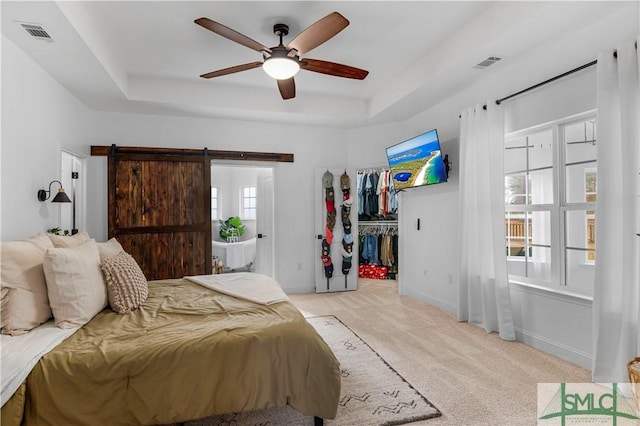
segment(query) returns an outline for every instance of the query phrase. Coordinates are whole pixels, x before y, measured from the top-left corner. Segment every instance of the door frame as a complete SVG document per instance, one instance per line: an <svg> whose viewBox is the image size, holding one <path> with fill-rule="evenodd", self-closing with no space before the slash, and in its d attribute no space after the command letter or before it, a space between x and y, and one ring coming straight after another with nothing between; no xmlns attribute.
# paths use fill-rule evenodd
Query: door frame
<svg viewBox="0 0 640 426"><path fill-rule="evenodd" d="M268 267L270 269L272 278L277 279L277 266L277 252L275 249L277 241L276 222L276 208L277 206L275 194L275 169L272 167L262 167L262 169L269 170L269 178L271 182L270 188L272 193L267 196L270 198L271 208L270 217L269 232L266 236L268 250L270 250L270 255L271 261ZM261 185L261 177L259 171L257 179L257 195L259 195L257 206L264 206L264 202L259 200L262 200L266 199L264 191L260 191ZM256 258L258 255L258 250L265 245L263 241L256 240ZM260 224L264 225L264 214L262 214L263 219L259 222L257 215L256 222L256 232L260 233L259 223ZM257 209L257 214L260 214L261 209ZM262 227L262 232L264 232L266 228Z"/></svg>
<svg viewBox="0 0 640 426"><path fill-rule="evenodd" d="M67 218L70 226L67 228L73 233L86 228L86 203L87 161L87 157L65 148L62 148L60 154L60 167L61 175L60 179L67 193L71 195L72 202L70 206L71 211L70 213L71 219ZM73 163L71 165L73 170L64 170L65 157ZM67 229L65 225L66 220L63 220L61 208L61 215L59 218L58 226L63 229ZM73 172L78 172L77 177L72 177L71 173L65 176L62 171ZM75 230L73 225L75 215Z"/></svg>
<svg viewBox="0 0 640 426"><path fill-rule="evenodd" d="M276 218L278 217L277 188L277 163L273 164L266 164L263 162L249 161L237 162L239 161L220 160L212 159L210 163L211 168L217 166L241 168L264 169L270 169L273 182L272 205L272 233L266 237L270 241L269 245L272 255L272 267L273 279L278 280L278 251L276 250L278 239L278 226ZM256 240L256 257L260 246ZM256 221L256 233L261 233L257 226L257 219ZM213 182L213 169L210 177ZM257 179L256 186L257 188Z"/></svg>

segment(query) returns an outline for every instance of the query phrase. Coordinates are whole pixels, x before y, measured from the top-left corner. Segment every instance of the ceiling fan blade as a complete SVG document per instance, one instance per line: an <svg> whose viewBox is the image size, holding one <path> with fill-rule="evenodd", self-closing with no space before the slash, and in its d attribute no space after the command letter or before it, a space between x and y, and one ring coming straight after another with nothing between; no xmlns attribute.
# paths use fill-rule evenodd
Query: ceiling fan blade
<svg viewBox="0 0 640 426"><path fill-rule="evenodd" d="M295 96L295 82L293 77L285 80L277 80L277 84L281 95L284 100L294 98Z"/></svg>
<svg viewBox="0 0 640 426"><path fill-rule="evenodd" d="M316 59L305 58L300 61L301 68L310 71L339 77L363 80L368 75L368 71L350 66Z"/></svg>
<svg viewBox="0 0 640 426"><path fill-rule="evenodd" d="M298 55L302 55L317 47L333 37L349 25L349 21L338 12L333 12L308 27L299 34L288 44L287 48L293 48L297 50Z"/></svg>
<svg viewBox="0 0 640 426"><path fill-rule="evenodd" d="M211 78L226 75L243 71L255 68L262 66L263 63L259 61L248 63L214 71L201 75L200 77L208 79Z"/></svg>
<svg viewBox="0 0 640 426"><path fill-rule="evenodd" d="M209 30L230 40L250 48L259 52L264 51L271 53L270 49L254 40L238 32L219 23L204 17L194 20L195 23Z"/></svg>

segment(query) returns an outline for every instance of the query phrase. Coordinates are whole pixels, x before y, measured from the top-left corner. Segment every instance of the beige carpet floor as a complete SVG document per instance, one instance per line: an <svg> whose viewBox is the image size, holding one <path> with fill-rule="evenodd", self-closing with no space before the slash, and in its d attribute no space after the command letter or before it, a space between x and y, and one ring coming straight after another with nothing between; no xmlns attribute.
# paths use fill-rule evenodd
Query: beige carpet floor
<svg viewBox="0 0 640 426"><path fill-rule="evenodd" d="M340 293L291 295L292 302L307 316L335 315L363 339L390 365L442 412L442 417L418 422L411 425L442 425L536 425L537 383L579 383L592 381L589 371L518 342L504 342L495 333L489 334L479 327L459 322L450 314L409 297L397 295L397 282L386 280L360 280L358 291Z"/></svg>

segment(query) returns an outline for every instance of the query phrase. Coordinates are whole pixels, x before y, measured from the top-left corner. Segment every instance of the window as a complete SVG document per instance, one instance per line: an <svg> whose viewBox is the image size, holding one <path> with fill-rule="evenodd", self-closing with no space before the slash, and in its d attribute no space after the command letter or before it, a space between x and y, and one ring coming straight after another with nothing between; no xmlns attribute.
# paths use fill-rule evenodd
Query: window
<svg viewBox="0 0 640 426"><path fill-rule="evenodd" d="M247 187L240 187L241 193L241 203L240 207L241 215L242 219L256 219L256 187L251 186Z"/></svg>
<svg viewBox="0 0 640 426"><path fill-rule="evenodd" d="M589 249L586 253L586 262L595 263L595 210L586 210L586 221L585 225L587 230L586 235L586 244ZM597 199L597 173L595 168L586 168L584 177L585 189L585 201L595 203Z"/></svg>
<svg viewBox="0 0 640 426"><path fill-rule="evenodd" d="M596 125L595 113L591 112L506 135L505 142L505 243L509 274L532 282L569 287L588 294L592 292L596 241L595 221L597 192Z"/></svg>
<svg viewBox="0 0 640 426"><path fill-rule="evenodd" d="M218 187L212 185L211 190L211 220L218 220L220 217L219 204L218 191Z"/></svg>

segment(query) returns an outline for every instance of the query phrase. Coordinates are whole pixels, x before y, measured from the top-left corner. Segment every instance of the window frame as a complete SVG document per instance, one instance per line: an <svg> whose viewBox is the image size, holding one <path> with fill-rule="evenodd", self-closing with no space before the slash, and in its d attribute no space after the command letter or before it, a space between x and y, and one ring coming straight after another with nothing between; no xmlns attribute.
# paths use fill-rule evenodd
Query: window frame
<svg viewBox="0 0 640 426"><path fill-rule="evenodd" d="M218 186L211 185L210 189L211 205L211 221L216 221L220 220L221 216L220 211L220 191ZM215 209L217 215L218 216L214 217L213 213ZM215 198L213 193L215 189L216 194ZM215 208L214 206L215 203Z"/></svg>
<svg viewBox="0 0 640 426"><path fill-rule="evenodd" d="M566 143L564 130L567 126L589 120L595 120L597 128L597 110L591 110L585 112L505 134L505 152L508 147L510 141L545 131L551 131L552 145L553 202L548 204L527 204L530 198L529 180L530 172L540 170L536 168L529 168L529 153L525 154L525 170L505 172L505 250L507 254L507 263L520 260L525 263L524 275L509 274L509 281L519 284L529 284L544 288L554 292L576 294L583 297L592 297L593 291L592 285L588 288L568 285L567 266L568 250L584 250L584 248L570 246L567 233L568 212L577 211L590 212L592 217L596 215L596 202L572 202L567 202L567 167L576 163L567 164L565 160ZM529 233L528 214L538 211L548 211L550 216L550 275L549 280L531 278L528 273L528 267L532 256L526 256L528 247L534 247L538 244L527 244L532 239ZM525 216L525 256L511 256L508 250L506 228L508 223L509 213L518 213ZM508 205L506 201L507 176L524 174L526 187L525 204ZM589 251L585 251L585 265L592 268L596 262L587 261ZM592 163L597 175L597 157Z"/></svg>
<svg viewBox="0 0 640 426"><path fill-rule="evenodd" d="M254 185L247 185L239 187L239 195L240 207L239 205L240 218L243 220L256 220L257 216L257 187ZM254 199L254 206L250 206L246 207L245 204L249 199ZM254 195L252 196L250 195L245 197L245 189L253 190ZM245 216L245 210L253 211L253 215Z"/></svg>
<svg viewBox="0 0 640 426"><path fill-rule="evenodd" d="M589 195L595 195L596 199L593 203L597 202L597 167L592 168L588 167L584 169L585 185L585 199L588 203ZM589 239L590 232L591 234L589 220L593 220L593 226L594 244L595 242L595 224L596 210L594 209L592 210L587 210L585 213L585 219L586 221L585 226L587 230L585 237L586 237L586 243L587 247L590 244ZM595 173L595 192L588 191L588 173ZM593 253L593 257L589 256L591 252L585 252L585 263L595 265L595 250Z"/></svg>

